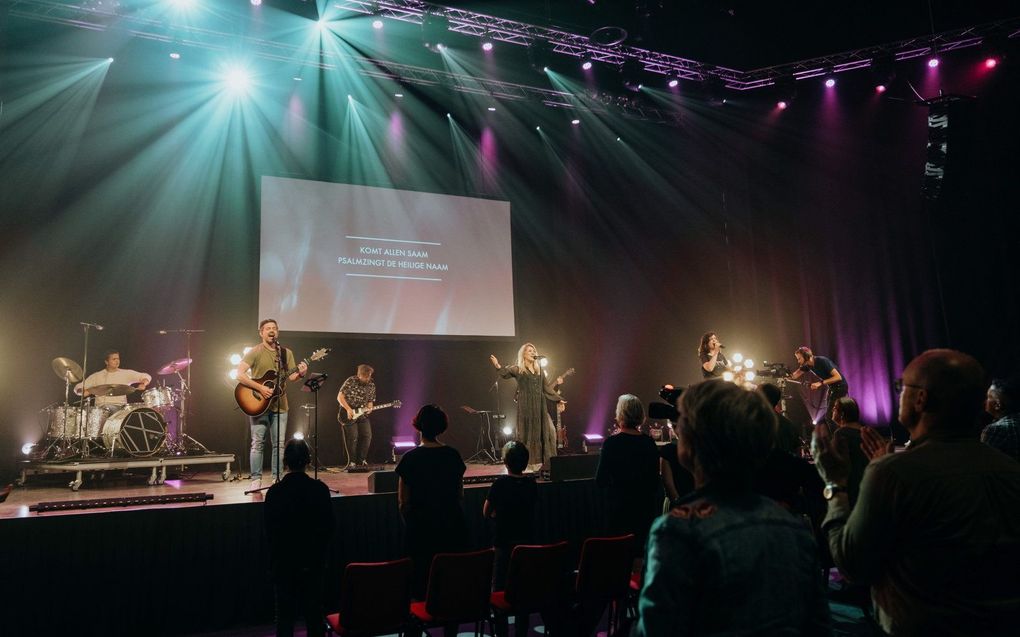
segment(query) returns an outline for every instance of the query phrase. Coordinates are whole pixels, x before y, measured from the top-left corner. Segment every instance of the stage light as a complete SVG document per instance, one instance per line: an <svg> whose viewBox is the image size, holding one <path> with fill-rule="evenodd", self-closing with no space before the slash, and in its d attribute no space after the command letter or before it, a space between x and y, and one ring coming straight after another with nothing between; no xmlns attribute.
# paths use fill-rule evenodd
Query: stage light
<svg viewBox="0 0 1020 637"><path fill-rule="evenodd" d="M315 23L315 27L317 31L322 32L326 29L327 25L327 21L324 19L320 19Z"/></svg>
<svg viewBox="0 0 1020 637"><path fill-rule="evenodd" d="M108 63L112 63L114 62L114 58L112 57L108 57L107 60Z"/></svg>
<svg viewBox="0 0 1020 637"><path fill-rule="evenodd" d="M679 79L675 77L674 77L670 79L669 80L667 84L669 88L677 88L679 84Z"/></svg>
<svg viewBox="0 0 1020 637"><path fill-rule="evenodd" d="M788 107L788 103L785 101L778 101L776 105L779 110L784 110Z"/></svg>
<svg viewBox="0 0 1020 637"><path fill-rule="evenodd" d="M537 126L535 127L536 131L541 131L541 130L540 126Z"/></svg>
<svg viewBox="0 0 1020 637"><path fill-rule="evenodd" d="M242 360L242 355L235 353L229 356L229 361L231 365L236 366L240 364Z"/></svg>
<svg viewBox="0 0 1020 637"><path fill-rule="evenodd" d="M383 29L384 25L383 21L379 19L377 19L372 22L372 27L377 30L379 30Z"/></svg>
<svg viewBox="0 0 1020 637"><path fill-rule="evenodd" d="M928 59L927 65L929 68L934 69L938 67L940 63L940 59L936 56L934 56Z"/></svg>
<svg viewBox="0 0 1020 637"><path fill-rule="evenodd" d="M251 5L256 7L261 6L262 2L262 0L250 0Z"/></svg>
<svg viewBox="0 0 1020 637"><path fill-rule="evenodd" d="M743 365L745 369L751 369L754 365L753 360L749 358L744 360Z"/></svg>
<svg viewBox="0 0 1020 637"><path fill-rule="evenodd" d="M593 61L591 57L586 55L581 58L581 66L582 70L587 71L593 69Z"/></svg>
<svg viewBox="0 0 1020 637"><path fill-rule="evenodd" d="M303 433L304 432L298 431L293 434L293 439L296 440L304 440L305 437Z"/></svg>
<svg viewBox="0 0 1020 637"><path fill-rule="evenodd" d="M987 69L992 69L996 67L999 62L998 58L994 57L987 57L984 61L984 67Z"/></svg>
<svg viewBox="0 0 1020 637"><path fill-rule="evenodd" d="M548 366L549 362L549 358L541 358L540 360L539 358L539 363L540 367L544 368Z"/></svg>
<svg viewBox="0 0 1020 637"><path fill-rule="evenodd" d="M496 110L496 108L491 106L486 109L490 112L495 112Z"/></svg>
<svg viewBox="0 0 1020 637"><path fill-rule="evenodd" d="M441 52L445 50L445 45L441 43L437 43L439 44L436 44L436 49Z"/></svg>
<svg viewBox="0 0 1020 637"><path fill-rule="evenodd" d="M446 116L449 120L451 118L451 114L448 112L447 114L446 112Z"/></svg>
<svg viewBox="0 0 1020 637"><path fill-rule="evenodd" d="M616 137L616 141L620 142L621 140L622 142L622 138L620 137Z"/></svg>
<svg viewBox="0 0 1020 637"><path fill-rule="evenodd" d="M181 55L180 53L176 52L171 52L169 55L170 58L176 60L180 59Z"/></svg>
<svg viewBox="0 0 1020 637"><path fill-rule="evenodd" d="M882 93L886 92L887 88L885 84L878 84L880 85L876 85L875 89L876 93Z"/></svg>
<svg viewBox="0 0 1020 637"><path fill-rule="evenodd" d="M236 381L238 377L238 374L236 369L231 369L227 374L227 378L231 381Z"/></svg>
<svg viewBox="0 0 1020 637"><path fill-rule="evenodd" d="M178 9L184 10L191 9L195 4L195 0L172 0L172 4ZM255 2L251 3L255 5Z"/></svg>
<svg viewBox="0 0 1020 637"><path fill-rule="evenodd" d="M749 382L754 380L755 376L755 372L749 370L744 373L744 376L745 380Z"/></svg>
<svg viewBox="0 0 1020 637"><path fill-rule="evenodd" d="M744 357L741 353L737 352L738 353L734 353L732 358L734 362L735 363L739 364L743 361Z"/></svg>
<svg viewBox="0 0 1020 637"><path fill-rule="evenodd" d="M549 68L548 66L544 66L543 65L542 70L544 73L548 73L550 69Z"/></svg>
<svg viewBox="0 0 1020 637"><path fill-rule="evenodd" d="M827 78L824 83L827 88L833 88L836 84L836 80L833 78Z"/></svg>
<svg viewBox="0 0 1020 637"><path fill-rule="evenodd" d="M511 436L513 433L513 429L511 426L507 425L502 428L502 434L505 436Z"/></svg>
<svg viewBox="0 0 1020 637"><path fill-rule="evenodd" d="M481 47L484 51L488 52L492 50L494 46L492 42L491 41L486 39L482 43Z"/></svg>
<svg viewBox="0 0 1020 637"><path fill-rule="evenodd" d="M302 77L294 76L292 78L293 81L299 81L297 82L303 81Z"/></svg>
<svg viewBox="0 0 1020 637"><path fill-rule="evenodd" d="M251 346L247 346L243 348L242 353L244 355L246 355L252 348Z"/></svg>
<svg viewBox="0 0 1020 637"><path fill-rule="evenodd" d="M236 94L243 94L247 92L251 84L251 79L249 73L244 67L234 66L227 69L223 77L224 83L227 89Z"/></svg>
<svg viewBox="0 0 1020 637"><path fill-rule="evenodd" d="M35 446L35 443L25 443L21 448L22 453L25 455L30 455Z"/></svg>
<svg viewBox="0 0 1020 637"><path fill-rule="evenodd" d="M403 98L405 94L401 93L394 93L394 97L397 98Z"/></svg>
<svg viewBox="0 0 1020 637"><path fill-rule="evenodd" d="M580 124L580 120L575 118L571 120L571 124L575 126L579 125Z"/></svg>
<svg viewBox="0 0 1020 637"><path fill-rule="evenodd" d="M730 371L725 371L722 375L723 380L727 382L732 382L734 378L734 373Z"/></svg>

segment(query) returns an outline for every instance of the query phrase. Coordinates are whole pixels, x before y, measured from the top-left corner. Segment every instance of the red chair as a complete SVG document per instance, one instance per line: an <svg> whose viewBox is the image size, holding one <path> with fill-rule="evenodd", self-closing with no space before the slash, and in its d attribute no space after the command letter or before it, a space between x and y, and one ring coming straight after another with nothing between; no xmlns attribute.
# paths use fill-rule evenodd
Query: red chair
<svg viewBox="0 0 1020 637"><path fill-rule="evenodd" d="M494 550L490 548L481 551L462 553L442 553L435 555L430 568L425 601L410 603L411 616L423 633L433 627L458 625L464 623L475 623L475 636L482 635L483 623L492 619L489 605L494 555Z"/></svg>
<svg viewBox="0 0 1020 637"><path fill-rule="evenodd" d="M607 634L612 636L620 630L621 611L629 592L633 565L633 533L624 536L607 538L589 538L583 544L575 585L577 620L582 632L587 634L593 631L607 606L609 610Z"/></svg>
<svg viewBox="0 0 1020 637"><path fill-rule="evenodd" d="M411 559L377 563L351 563L345 569L342 581L340 612L326 616L327 627L333 633L346 637L364 637L404 632L409 623L408 607L410 603L410 585L412 570Z"/></svg>
<svg viewBox="0 0 1020 637"><path fill-rule="evenodd" d="M569 597L569 580L565 579L568 542L548 545L520 545L514 548L510 559L505 590L491 593L490 601L495 617L497 634L506 635L508 631L508 617L513 616L524 619L524 633L515 622L515 635L527 634L527 617L536 612L545 613L560 609ZM548 621L546 634L551 632Z"/></svg>

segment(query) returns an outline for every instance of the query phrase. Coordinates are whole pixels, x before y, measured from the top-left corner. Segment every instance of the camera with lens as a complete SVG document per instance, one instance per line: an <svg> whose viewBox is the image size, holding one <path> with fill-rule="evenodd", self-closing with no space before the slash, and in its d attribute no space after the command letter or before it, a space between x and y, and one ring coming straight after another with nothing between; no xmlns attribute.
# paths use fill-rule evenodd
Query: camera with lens
<svg viewBox="0 0 1020 637"><path fill-rule="evenodd" d="M664 384L660 389L658 395L666 402L651 402L648 406L648 418L654 420L668 420L675 423L678 417L677 403L684 389L670 384Z"/></svg>

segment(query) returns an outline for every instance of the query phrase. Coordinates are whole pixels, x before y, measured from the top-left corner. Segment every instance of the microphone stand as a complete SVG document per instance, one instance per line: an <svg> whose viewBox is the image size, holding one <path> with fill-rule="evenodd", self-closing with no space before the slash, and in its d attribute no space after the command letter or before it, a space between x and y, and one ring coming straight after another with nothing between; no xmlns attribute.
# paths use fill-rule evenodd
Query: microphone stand
<svg viewBox="0 0 1020 637"><path fill-rule="evenodd" d="M304 387L313 394L314 411L312 436L313 442L313 467L314 478L317 479L319 467L317 450L318 446L317 442L317 398L318 392L329 376L325 373L319 374L309 373L309 377L304 383Z"/></svg>
<svg viewBox="0 0 1020 637"><path fill-rule="evenodd" d="M87 400L85 394L86 389L85 382L88 376L87 372L88 354L88 343L89 331L93 324L89 323L80 323L83 327L84 335L83 368L82 377L82 397L79 403L77 421L81 452L82 457L86 458L90 456L90 452L88 440L86 433L87 424L86 419L86 406Z"/></svg>

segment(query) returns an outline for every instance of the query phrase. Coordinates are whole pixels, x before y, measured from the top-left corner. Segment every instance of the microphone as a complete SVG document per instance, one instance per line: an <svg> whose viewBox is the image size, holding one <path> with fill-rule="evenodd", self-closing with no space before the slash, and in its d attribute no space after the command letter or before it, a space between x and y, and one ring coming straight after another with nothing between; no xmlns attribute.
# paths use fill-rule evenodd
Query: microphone
<svg viewBox="0 0 1020 637"><path fill-rule="evenodd" d="M722 344L719 344L719 349L726 349L726 346Z"/></svg>
<svg viewBox="0 0 1020 637"><path fill-rule="evenodd" d="M166 330L160 330L159 329L158 334L163 335L165 335L169 332Z"/></svg>
<svg viewBox="0 0 1020 637"><path fill-rule="evenodd" d="M548 357L544 355L536 355L535 358L538 359L545 359Z"/></svg>
<svg viewBox="0 0 1020 637"><path fill-rule="evenodd" d="M103 326L98 324L86 322L80 322L80 325L84 326L93 327L98 331L102 331L104 328Z"/></svg>

